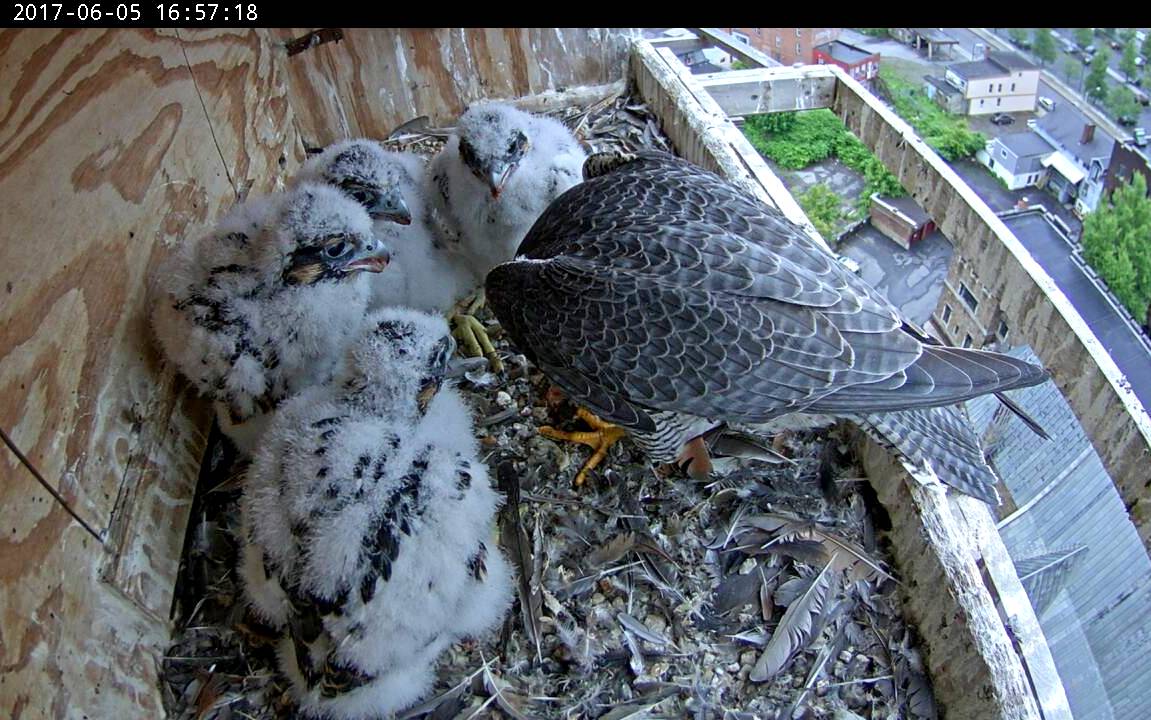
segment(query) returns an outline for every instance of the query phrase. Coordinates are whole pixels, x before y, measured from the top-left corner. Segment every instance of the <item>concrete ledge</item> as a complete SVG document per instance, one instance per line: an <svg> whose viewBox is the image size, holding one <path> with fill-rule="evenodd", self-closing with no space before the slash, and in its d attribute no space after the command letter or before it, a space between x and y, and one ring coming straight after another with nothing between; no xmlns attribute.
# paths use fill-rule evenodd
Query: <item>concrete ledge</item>
<svg viewBox="0 0 1151 720"><path fill-rule="evenodd" d="M889 535L903 582L902 595L905 614L918 627L927 647L927 659L936 698L948 718L1002 718L1010 720L1037 719L1041 717L1024 669L977 566L978 553L963 524L954 515L943 485L929 472L914 476L887 451L868 438L861 437L859 450L867 476L889 514L893 528Z"/></svg>

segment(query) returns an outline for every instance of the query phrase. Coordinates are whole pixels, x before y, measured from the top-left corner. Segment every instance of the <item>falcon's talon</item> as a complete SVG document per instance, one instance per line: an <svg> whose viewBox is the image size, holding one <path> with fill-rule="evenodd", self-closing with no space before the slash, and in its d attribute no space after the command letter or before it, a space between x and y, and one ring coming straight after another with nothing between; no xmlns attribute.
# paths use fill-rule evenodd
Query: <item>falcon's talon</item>
<svg viewBox="0 0 1151 720"><path fill-rule="evenodd" d="M540 434L551 439L578 443L590 446L595 450L577 474L573 482L576 487L581 487L586 481L587 475L603 461L609 449L626 435L626 431L620 427L604 421L580 406L577 410L577 416L593 428L593 431L562 431L550 426L542 426L538 429Z"/></svg>
<svg viewBox="0 0 1151 720"><path fill-rule="evenodd" d="M504 366L484 326L474 315L467 313L459 313L452 316L451 320L452 332L465 356L470 357L484 356L489 361L492 371L498 373L503 372Z"/></svg>

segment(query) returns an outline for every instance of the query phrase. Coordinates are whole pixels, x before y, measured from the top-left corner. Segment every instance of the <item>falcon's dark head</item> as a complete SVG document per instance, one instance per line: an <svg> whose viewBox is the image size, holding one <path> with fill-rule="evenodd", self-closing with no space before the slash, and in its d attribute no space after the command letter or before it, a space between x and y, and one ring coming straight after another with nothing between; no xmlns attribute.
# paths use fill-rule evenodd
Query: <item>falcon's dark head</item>
<svg viewBox="0 0 1151 720"><path fill-rule="evenodd" d="M282 279L285 285L313 285L324 281L340 282L362 271L382 272L390 260L389 248L372 232L371 220L364 209L333 188L317 185L303 185L286 196L275 230L283 259Z"/></svg>
<svg viewBox="0 0 1151 720"><path fill-rule="evenodd" d="M443 385L456 344L443 317L401 308L388 308L368 316L365 336L352 348L348 388L359 393L378 410L398 414L414 412L422 417Z"/></svg>
<svg viewBox="0 0 1151 720"><path fill-rule="evenodd" d="M488 187L493 198L498 198L504 187L530 149L531 116L508 105L496 104L483 104L470 107L460 119L457 131L459 135L459 154L462 161L478 179Z"/></svg>
<svg viewBox="0 0 1151 720"><path fill-rule="evenodd" d="M365 208L373 220L384 220L406 225L411 223L412 217L401 192L401 183L407 171L391 154L383 150L377 143L367 140L352 140L334 144L308 162L300 176L303 180L332 185Z"/></svg>

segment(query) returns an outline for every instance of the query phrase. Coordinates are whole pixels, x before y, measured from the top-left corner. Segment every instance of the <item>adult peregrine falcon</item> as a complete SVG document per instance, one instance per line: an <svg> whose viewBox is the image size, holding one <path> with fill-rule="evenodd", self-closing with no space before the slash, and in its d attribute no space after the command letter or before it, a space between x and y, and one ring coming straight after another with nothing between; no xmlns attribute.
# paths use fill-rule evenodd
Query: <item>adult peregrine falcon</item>
<svg viewBox="0 0 1151 720"><path fill-rule="evenodd" d="M879 292L849 271L782 214L719 177L671 155L646 151L637 156L591 157L585 166L586 181L560 196L529 230L515 260L496 267L486 280L489 303L512 339L560 388L604 420L626 428L654 461L673 461L686 442L722 422L756 424L798 421L796 415L849 418L916 459L930 458L943 481L980 498L995 501L995 479L983 459L976 439L948 406L979 395L1036 384L1048 378L1044 369L997 353L935 345L917 332Z"/></svg>

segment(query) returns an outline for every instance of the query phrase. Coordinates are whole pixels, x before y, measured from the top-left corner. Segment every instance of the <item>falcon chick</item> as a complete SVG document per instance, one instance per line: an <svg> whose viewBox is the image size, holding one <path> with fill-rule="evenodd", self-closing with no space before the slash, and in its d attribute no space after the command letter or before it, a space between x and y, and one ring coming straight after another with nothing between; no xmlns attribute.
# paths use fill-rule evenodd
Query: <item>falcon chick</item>
<svg viewBox="0 0 1151 720"><path fill-rule="evenodd" d="M168 262L157 280L160 294L150 320L164 352L214 405L221 428L245 454L251 455L269 419L268 415L283 399L330 376L348 336L361 325L369 296L364 272L380 273L388 263L388 247L373 236L369 217L360 206L328 187L306 184L291 192L251 199L230 211L207 236L184 245Z"/></svg>
<svg viewBox="0 0 1151 720"><path fill-rule="evenodd" d="M442 650L463 636L479 636L500 622L511 601L510 568L492 538L498 499L480 459L469 410L455 388L442 386L453 343L444 319L404 308L387 308L369 317L365 335L352 345L342 374L283 403L251 468L242 506L244 542L240 572L255 612L285 631L278 648L280 664L305 715L310 717L361 718L385 716L415 703L433 683L435 661Z"/></svg>
<svg viewBox="0 0 1151 720"><path fill-rule="evenodd" d="M941 408L979 395L1041 383L1049 377L1043 369L998 353L933 345L920 338L880 293L849 271L782 214L719 177L671 155L649 152L629 157L592 156L585 168L588 179L556 200L528 232L516 260L493 269L486 281L489 303L512 339L558 387L603 419L628 429L639 446L656 461L673 461L687 442L722 422L749 424L819 421L820 416L849 418L913 457L929 455L942 480L983 500L996 501L995 478L983 459L973 434L954 410Z"/></svg>
<svg viewBox="0 0 1151 720"><path fill-rule="evenodd" d="M475 284L481 284L488 270L511 259L532 223L556 197L581 181L581 169L586 156L575 137L562 123L545 117L532 115L505 104L485 103L470 106L460 118L455 133L430 165L433 188L432 225L445 243L457 245L475 274Z"/></svg>
<svg viewBox="0 0 1151 720"><path fill-rule="evenodd" d="M365 139L354 139L333 144L305 164L294 182L314 182L332 185L363 206L373 217L375 234L387 243L392 252L391 269L372 279L372 307L405 306L432 312L447 312L476 282L458 256L435 242L429 225L427 208L431 190L424 161L414 153L386 151L376 142Z"/></svg>

